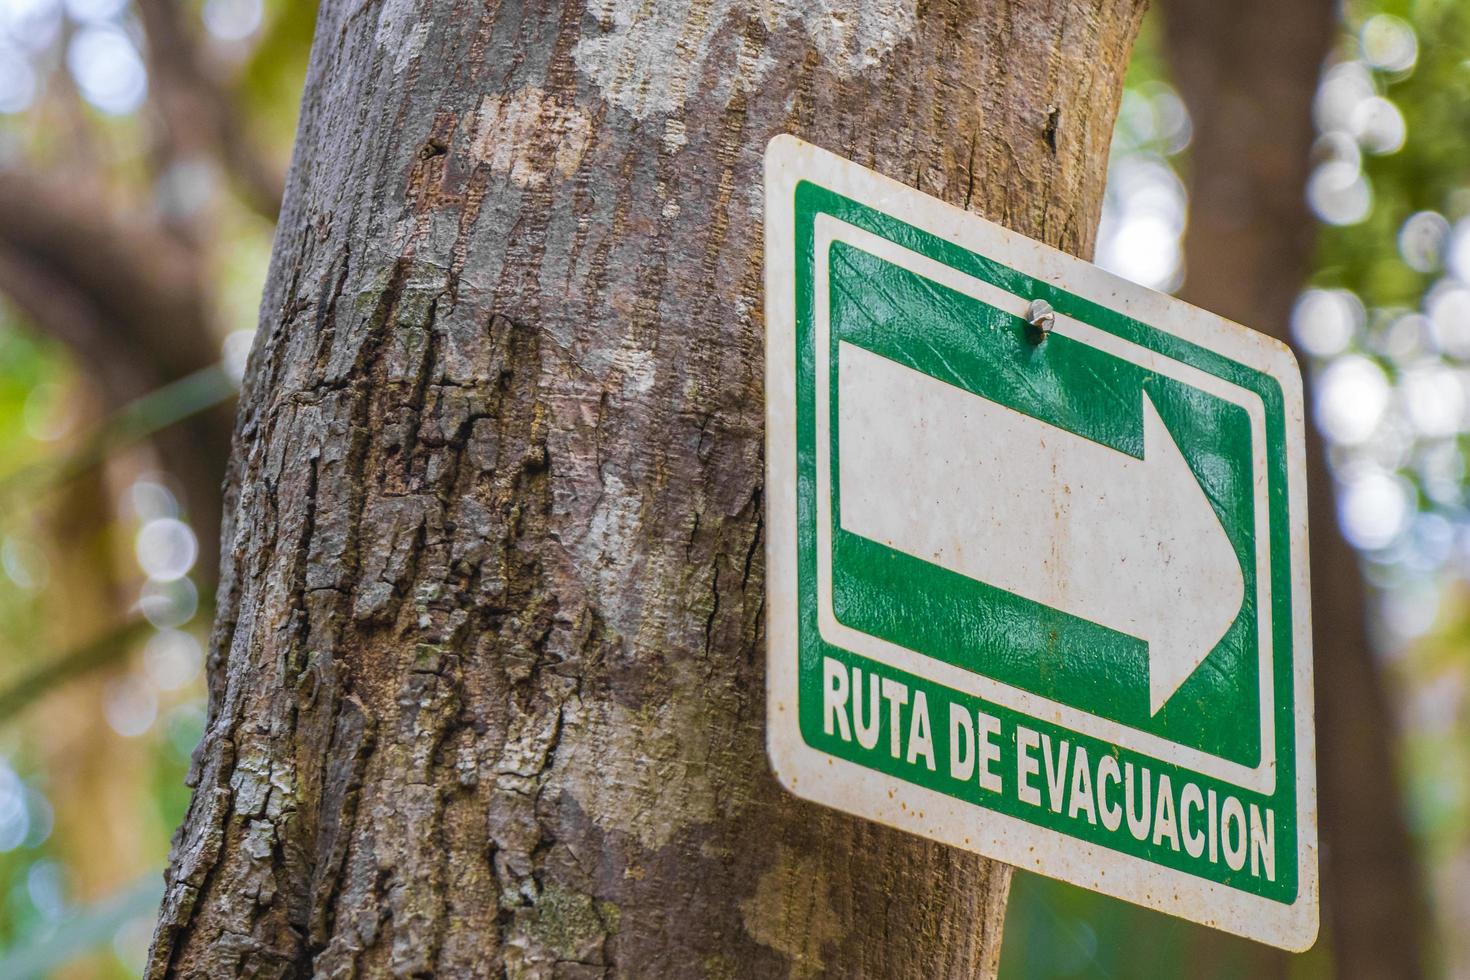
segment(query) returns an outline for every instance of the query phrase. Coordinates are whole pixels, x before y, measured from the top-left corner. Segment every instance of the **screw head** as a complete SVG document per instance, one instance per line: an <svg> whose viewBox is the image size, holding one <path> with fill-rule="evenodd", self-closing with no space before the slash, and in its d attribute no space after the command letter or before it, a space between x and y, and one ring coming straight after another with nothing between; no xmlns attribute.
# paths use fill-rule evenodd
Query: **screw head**
<svg viewBox="0 0 1470 980"><path fill-rule="evenodd" d="M1052 306L1045 300L1038 299L1032 301L1027 312L1027 319L1029 323L1040 331L1042 340L1048 335L1054 324L1055 314Z"/></svg>

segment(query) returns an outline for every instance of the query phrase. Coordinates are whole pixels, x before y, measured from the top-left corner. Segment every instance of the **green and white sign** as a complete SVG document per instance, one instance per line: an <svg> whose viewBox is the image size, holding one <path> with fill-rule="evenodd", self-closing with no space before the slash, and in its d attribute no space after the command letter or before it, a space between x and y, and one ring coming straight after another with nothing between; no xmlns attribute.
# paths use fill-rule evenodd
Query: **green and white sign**
<svg viewBox="0 0 1470 980"><path fill-rule="evenodd" d="M768 617L768 752L779 779L798 796L1282 948L1306 949L1317 936L1317 853L1302 386L1289 349L1258 333L1129 282L790 137L777 137L766 154ZM1054 309L1045 331L1028 321L1037 299Z"/></svg>

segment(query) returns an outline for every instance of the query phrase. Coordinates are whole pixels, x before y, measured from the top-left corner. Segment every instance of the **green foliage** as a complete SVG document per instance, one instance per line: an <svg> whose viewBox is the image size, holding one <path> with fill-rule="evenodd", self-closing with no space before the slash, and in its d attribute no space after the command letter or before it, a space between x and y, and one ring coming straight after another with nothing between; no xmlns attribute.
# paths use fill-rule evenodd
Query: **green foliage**
<svg viewBox="0 0 1470 980"><path fill-rule="evenodd" d="M258 128L260 136L274 145L289 146L294 133L316 19L316 3L290 0L270 0L266 7L263 30L236 82L239 101Z"/></svg>
<svg viewBox="0 0 1470 980"><path fill-rule="evenodd" d="M186 641L182 660L133 636L97 666L70 677L14 717L0 719L0 977L48 976L64 965L71 976L136 977L157 903L170 836L183 819L191 793L183 781L204 726L203 681ZM146 574L134 540L148 520L183 515L156 458L137 446L153 428L234 392L226 371L200 372L110 417L65 348L45 339L0 297L0 691L62 660L80 635L107 635L135 605ZM0 71L0 164L73 185L116 221L157 222L170 208L202 206L206 301L235 353L249 347L275 229L240 198L228 168L217 158L181 177L159 159L161 117L150 78L148 96L135 108L116 113L88 94L69 46L89 30L129 39L112 75L142 61L146 36L133 8L33 0L15 15L0 1L0 60L20 58ZM284 172L294 132L316 12L315 2L262 0L259 25L244 34L208 29L211 16L252 16L249 1L188 0L185 24L227 95L238 131L272 167ZM100 513L59 550L56 526L79 501ZM198 633L211 605L207 595L190 629ZM89 573L96 579L74 595L71 588Z"/></svg>
<svg viewBox="0 0 1470 980"><path fill-rule="evenodd" d="M1438 278L1439 270L1417 271L1405 263L1397 239L1404 222L1417 211L1437 211L1453 221L1470 214L1470 67L1469 52L1453 40L1470 37L1470 4L1445 0L1349 0L1344 13L1344 32L1334 55L1339 64L1362 56L1362 29L1373 15L1386 14L1404 19L1418 37L1418 55L1414 67L1402 71L1373 70L1372 81L1379 93L1393 102L1403 116L1407 136L1402 147L1393 153L1364 153L1363 168L1373 190L1373 209L1363 223L1321 229L1315 283L1355 291L1368 307L1418 307L1427 289Z"/></svg>
<svg viewBox="0 0 1470 980"><path fill-rule="evenodd" d="M36 436L50 436L67 420L68 374L65 357L55 344L33 336L0 303L0 480L46 456L47 441ZM33 634L36 613L35 593L46 584L49 562L31 527L0 521L0 579L8 587L0 588L0 637L21 637ZM10 667L27 658L8 657ZM0 679L8 672L0 665Z"/></svg>

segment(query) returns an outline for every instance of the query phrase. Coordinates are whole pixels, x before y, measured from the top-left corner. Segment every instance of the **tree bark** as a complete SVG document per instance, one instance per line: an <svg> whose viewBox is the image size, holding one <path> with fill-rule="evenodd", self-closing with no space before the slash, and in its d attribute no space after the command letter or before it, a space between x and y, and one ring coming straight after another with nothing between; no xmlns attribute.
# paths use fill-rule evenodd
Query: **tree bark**
<svg viewBox="0 0 1470 980"><path fill-rule="evenodd" d="M174 847L149 977L973 976L995 969L1009 869L799 801L777 788L763 756L761 151L772 134L789 131L1079 255L1091 254L1120 82L1143 6L1136 0L798 3L725 0L479 5L460 0L326 1L320 14L301 124L231 464L222 581L211 663L210 723L191 775L196 794Z"/></svg>
<svg viewBox="0 0 1470 980"><path fill-rule="evenodd" d="M1183 249L1188 267L1182 297L1194 303L1289 342L1290 311L1309 274L1315 224L1303 197L1314 133L1311 110L1321 66L1336 27L1336 5L1328 0L1289 4L1258 0L1226 5L1203 0L1169 0L1164 9L1171 66L1194 123L1190 218ZM1365 591L1356 555L1337 529L1333 480L1319 432L1308 426L1308 468L1324 913L1339 976L1408 979L1421 976L1422 923L1428 922L1416 857L1406 829L1393 742L1397 728L1367 630Z"/></svg>

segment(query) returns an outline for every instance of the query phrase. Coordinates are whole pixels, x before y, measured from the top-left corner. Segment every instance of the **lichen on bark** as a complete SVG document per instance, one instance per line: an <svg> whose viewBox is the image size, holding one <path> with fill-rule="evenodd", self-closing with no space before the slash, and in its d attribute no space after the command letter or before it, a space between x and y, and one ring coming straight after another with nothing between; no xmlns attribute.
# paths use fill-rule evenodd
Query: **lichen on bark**
<svg viewBox="0 0 1470 980"><path fill-rule="evenodd" d="M763 760L763 558L760 157L769 137L788 131L1079 255L1091 250L1122 71L1141 10L1136 0L928 4L885 35L890 1L822 5L832 24L709 0L638 6L326 0L320 13L298 143L242 403L227 497L223 572L210 665L210 722L190 776L196 795L176 842L149 968L150 977L693 976L969 976L994 970L1009 872L982 859L795 800L777 787ZM614 7L657 49L663 35L699 41L676 100L633 112L578 60L621 28Z"/></svg>

